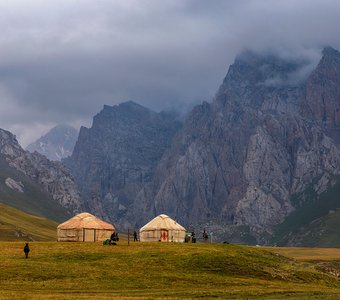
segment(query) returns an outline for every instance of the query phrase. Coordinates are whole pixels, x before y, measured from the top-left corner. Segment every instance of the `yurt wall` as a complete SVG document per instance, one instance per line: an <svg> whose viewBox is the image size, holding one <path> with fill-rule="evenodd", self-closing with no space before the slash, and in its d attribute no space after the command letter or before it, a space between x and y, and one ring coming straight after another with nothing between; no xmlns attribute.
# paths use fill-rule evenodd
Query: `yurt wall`
<svg viewBox="0 0 340 300"><path fill-rule="evenodd" d="M106 239L109 239L114 230L92 229L87 229L84 228L80 229L58 229L58 241L65 241L86 242L91 242L102 241Z"/></svg>
<svg viewBox="0 0 340 300"><path fill-rule="evenodd" d="M164 242L184 242L185 236L185 231L173 230L168 230L164 229L162 230L147 230L140 232L140 241L151 242L159 241Z"/></svg>
<svg viewBox="0 0 340 300"><path fill-rule="evenodd" d="M103 221L96 217L88 213L84 212L79 214L59 225L57 229L58 241L63 241L86 242L91 242L102 241L109 238L114 231L115 233L115 229L113 225Z"/></svg>

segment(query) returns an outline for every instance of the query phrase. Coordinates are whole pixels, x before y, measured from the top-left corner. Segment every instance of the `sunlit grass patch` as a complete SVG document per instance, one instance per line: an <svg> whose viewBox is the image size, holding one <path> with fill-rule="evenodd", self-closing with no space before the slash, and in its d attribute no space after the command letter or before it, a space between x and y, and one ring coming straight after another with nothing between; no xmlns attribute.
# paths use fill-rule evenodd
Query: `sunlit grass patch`
<svg viewBox="0 0 340 300"><path fill-rule="evenodd" d="M7 299L11 297L18 298L25 294L23 298L66 299L85 299L91 297L102 299L130 297L138 299L196 298L207 299L211 298L232 299L246 297L269 299L275 295L284 299L284 295L290 294L291 299L307 296L317 299L329 299L325 295L340 295L340 286L337 277L317 269L313 263L303 262L254 247L218 244L142 243L132 243L128 246L126 240L115 246L104 246L100 243L73 243L39 242L32 243L30 257L25 259L22 251L23 243L2 242L0 254L1 264L0 281L1 287L0 298Z"/></svg>

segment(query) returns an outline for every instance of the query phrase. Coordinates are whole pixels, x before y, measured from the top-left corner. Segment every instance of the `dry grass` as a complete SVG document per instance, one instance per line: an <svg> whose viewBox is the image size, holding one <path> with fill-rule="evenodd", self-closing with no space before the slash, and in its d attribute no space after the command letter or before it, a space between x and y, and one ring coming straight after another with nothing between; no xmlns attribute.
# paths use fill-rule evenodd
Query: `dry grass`
<svg viewBox="0 0 340 300"><path fill-rule="evenodd" d="M307 261L309 260L313 261L320 260L327 260L325 261L334 260L340 260L340 248L317 248L287 247L263 247L263 249L266 249L294 259Z"/></svg>
<svg viewBox="0 0 340 300"><path fill-rule="evenodd" d="M198 299L286 299L289 295L289 299L340 299L340 285L336 277L317 270L313 264L298 261L257 248L232 245L213 244L131 243L129 247L124 240L116 246L104 246L99 243L73 243L39 242L31 243L31 251L29 259L25 259L22 250L24 244L20 242L1 242L0 265L2 272L0 273L1 299L87 299L91 297L98 299Z"/></svg>

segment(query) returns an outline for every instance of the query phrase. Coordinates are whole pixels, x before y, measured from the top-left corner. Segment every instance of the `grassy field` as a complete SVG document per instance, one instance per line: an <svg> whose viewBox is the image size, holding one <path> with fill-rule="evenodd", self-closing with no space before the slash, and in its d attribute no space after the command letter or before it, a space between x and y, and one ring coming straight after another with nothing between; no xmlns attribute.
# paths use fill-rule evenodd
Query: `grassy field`
<svg viewBox="0 0 340 300"><path fill-rule="evenodd" d="M266 249L269 251L273 251L282 255L302 261L332 261L334 262L338 260L340 261L340 248L311 248L289 247L262 247L262 249Z"/></svg>
<svg viewBox="0 0 340 300"><path fill-rule="evenodd" d="M56 232L57 230L57 223L48 219L36 216L31 215L4 204L0 202L0 240L5 241L3 240L9 241L24 240L28 241L32 240L37 241L55 241L57 238Z"/></svg>
<svg viewBox="0 0 340 300"><path fill-rule="evenodd" d="M220 244L141 243L129 243L122 241L116 246L104 246L100 243L74 243L36 242L30 243L31 249L30 257L25 259L23 253L24 242L0 242L0 299L86 299L90 298L103 299L270 299L340 299L340 284L338 278L319 262L331 264L334 269L340 256L340 250L330 249L329 257L326 249L313 253L311 249L302 249L268 248L264 250L260 247L250 247Z"/></svg>

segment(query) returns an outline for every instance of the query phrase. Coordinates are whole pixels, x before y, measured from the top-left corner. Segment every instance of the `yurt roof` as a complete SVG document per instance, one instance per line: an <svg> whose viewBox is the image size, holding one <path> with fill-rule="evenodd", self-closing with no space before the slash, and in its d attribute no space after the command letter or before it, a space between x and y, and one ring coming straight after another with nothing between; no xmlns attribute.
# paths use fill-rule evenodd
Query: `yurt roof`
<svg viewBox="0 0 340 300"><path fill-rule="evenodd" d="M103 221L100 219L89 213L84 212L84 213L77 214L77 215L66 221L58 226L58 229L79 229L83 228L90 229L100 229L115 230L114 226L108 223Z"/></svg>
<svg viewBox="0 0 340 300"><path fill-rule="evenodd" d="M186 231L186 229L168 216L164 214L161 214L153 219L141 228L140 231L153 230L162 230L160 229L175 230Z"/></svg>

